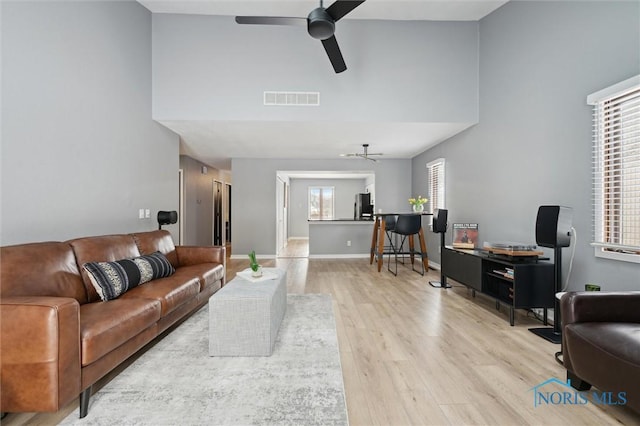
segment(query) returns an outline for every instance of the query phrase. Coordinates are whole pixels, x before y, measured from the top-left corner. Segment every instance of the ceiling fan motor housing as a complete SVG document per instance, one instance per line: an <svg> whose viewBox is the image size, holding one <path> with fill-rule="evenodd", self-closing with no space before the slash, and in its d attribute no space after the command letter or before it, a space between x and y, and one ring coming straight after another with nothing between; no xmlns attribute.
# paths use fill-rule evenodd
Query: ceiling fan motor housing
<svg viewBox="0 0 640 426"><path fill-rule="evenodd" d="M324 40L330 38L335 33L335 23L332 17L328 14L324 8L320 7L315 9L308 15L307 20L308 33L315 39Z"/></svg>

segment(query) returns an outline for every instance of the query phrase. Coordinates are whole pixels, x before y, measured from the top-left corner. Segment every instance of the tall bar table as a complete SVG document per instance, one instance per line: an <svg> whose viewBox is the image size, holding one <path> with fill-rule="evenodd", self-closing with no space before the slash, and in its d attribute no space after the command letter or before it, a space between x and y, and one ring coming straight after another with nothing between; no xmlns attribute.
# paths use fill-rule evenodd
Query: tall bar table
<svg viewBox="0 0 640 426"><path fill-rule="evenodd" d="M384 254L385 230L386 226L385 219L386 216L394 216L408 214L415 214L425 216L432 216L432 213L374 213L374 224L370 255L370 264L373 264L374 258L377 260L377 268L379 273L382 269ZM428 268L428 260L425 240L422 225L418 234L421 253L423 253L422 260L426 271ZM413 252L414 245L414 235L408 237L410 249ZM414 263L414 256L412 252L411 257L411 262Z"/></svg>

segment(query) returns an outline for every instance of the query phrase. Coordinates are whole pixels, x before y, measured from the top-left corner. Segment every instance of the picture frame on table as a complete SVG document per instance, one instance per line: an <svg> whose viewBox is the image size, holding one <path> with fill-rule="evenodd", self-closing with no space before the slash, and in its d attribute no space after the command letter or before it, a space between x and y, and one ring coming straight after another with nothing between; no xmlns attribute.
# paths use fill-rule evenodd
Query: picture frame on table
<svg viewBox="0 0 640 426"><path fill-rule="evenodd" d="M453 242L452 244L454 248L471 249L475 248L478 243L478 223L453 223Z"/></svg>

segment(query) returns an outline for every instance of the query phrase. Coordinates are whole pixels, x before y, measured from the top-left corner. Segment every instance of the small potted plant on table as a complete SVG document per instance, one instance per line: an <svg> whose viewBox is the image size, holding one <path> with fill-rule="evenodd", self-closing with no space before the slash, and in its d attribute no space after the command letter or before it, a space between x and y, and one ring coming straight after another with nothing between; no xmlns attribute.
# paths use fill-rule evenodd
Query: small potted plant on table
<svg viewBox="0 0 640 426"><path fill-rule="evenodd" d="M251 277L261 277L262 275L262 268L259 263L258 263L256 258L255 251L251 251L248 256L249 256L250 262L250 267L252 271L251 275L253 276Z"/></svg>

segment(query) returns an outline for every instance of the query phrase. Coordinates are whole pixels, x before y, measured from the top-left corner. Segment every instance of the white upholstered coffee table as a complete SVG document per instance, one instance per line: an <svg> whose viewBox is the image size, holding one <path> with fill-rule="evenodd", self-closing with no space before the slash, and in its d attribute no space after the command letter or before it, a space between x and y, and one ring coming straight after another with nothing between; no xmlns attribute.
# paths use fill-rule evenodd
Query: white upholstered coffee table
<svg viewBox="0 0 640 426"><path fill-rule="evenodd" d="M286 310L287 301L286 278L286 271L278 268L263 268L264 279L255 280L246 275L240 273L209 299L209 356L271 356L278 331Z"/></svg>

